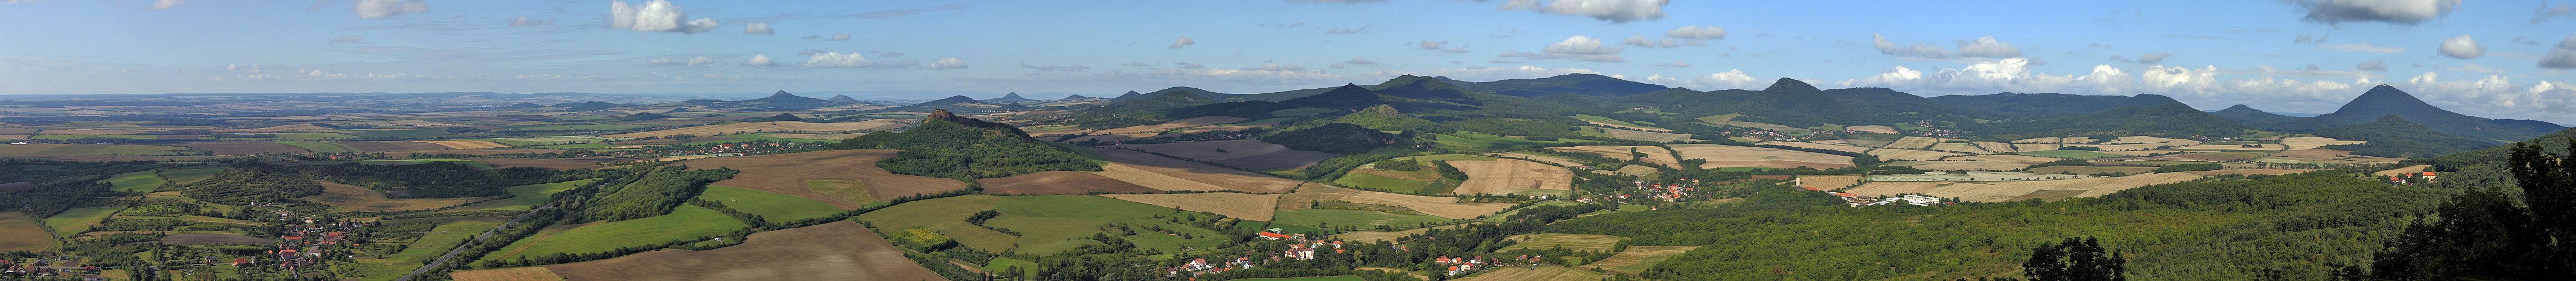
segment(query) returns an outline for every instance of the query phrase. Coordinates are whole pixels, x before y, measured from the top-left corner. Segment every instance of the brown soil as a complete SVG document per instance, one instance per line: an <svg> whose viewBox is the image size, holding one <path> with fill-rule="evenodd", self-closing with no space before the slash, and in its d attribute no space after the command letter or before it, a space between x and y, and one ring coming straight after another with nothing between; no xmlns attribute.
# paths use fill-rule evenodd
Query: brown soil
<svg viewBox="0 0 2576 281"><path fill-rule="evenodd" d="M864 227L852 222L840 221L820 225L751 234L745 244L703 251L667 250L648 252L604 260L545 266L549 270L570 280L817 280L840 279L897 280L945 280L902 256L903 251Z"/></svg>
<svg viewBox="0 0 2576 281"><path fill-rule="evenodd" d="M1049 171L1017 176L976 180L988 192L1013 194L1050 195L1087 194L1091 192L1128 193L1158 193L1162 191L1091 173L1062 171Z"/></svg>
<svg viewBox="0 0 2576 281"><path fill-rule="evenodd" d="M1486 154L1485 156L1504 158L1518 158L1535 161L1551 163L1569 167L1578 166L1584 166L1582 163L1557 157L1515 152L1508 153Z"/></svg>
<svg viewBox="0 0 2576 281"><path fill-rule="evenodd" d="M446 150L451 149L444 145L433 143L406 141L348 141L346 142L332 142L349 146L363 152L419 151L436 150Z"/></svg>
<svg viewBox="0 0 2576 281"><path fill-rule="evenodd" d="M1274 218L1275 211L1281 203L1281 194L1252 194L1228 192L1208 192L1207 193L1157 194L1101 195L1107 197L1159 206L1178 208L1189 211L1214 213L1240 219L1259 221L1268 221Z"/></svg>
<svg viewBox="0 0 2576 281"><path fill-rule="evenodd" d="M1457 194L1479 194L1494 193L1509 190L1570 190L1573 174L1565 168L1529 161L1509 159L1499 159L1490 161L1448 161L1451 165L1468 174L1468 179L1450 193Z"/></svg>
<svg viewBox="0 0 2576 281"><path fill-rule="evenodd" d="M743 171L732 178L711 184L758 190L816 200L846 210L860 208L857 203L814 192L805 183L809 180L858 180L870 189L868 193L877 200L884 201L906 196L967 188L967 184L952 179L894 174L876 166L876 161L896 155L897 150L827 150L821 151L766 155L708 158L681 163L697 169L727 167Z"/></svg>
<svg viewBox="0 0 2576 281"><path fill-rule="evenodd" d="M1273 193L1288 192L1302 182L1268 175L1231 169L1153 155L1142 152L1119 149L1095 149L1113 163L1099 174L1131 183L1161 190L1233 190L1257 193Z"/></svg>
<svg viewBox="0 0 2576 281"><path fill-rule="evenodd" d="M253 129L237 129L215 130L221 132L278 132L301 131L334 130L335 129L313 125L309 123L295 124Z"/></svg>
<svg viewBox="0 0 2576 281"><path fill-rule="evenodd" d="M1677 144L1669 146L1686 159L1704 159L1708 162L1699 166L1704 168L1727 167L1792 168L1801 166L1819 169L1826 169L1852 167L1852 157L1820 153L1769 148L1700 144Z"/></svg>
<svg viewBox="0 0 2576 281"><path fill-rule="evenodd" d="M1136 126L1102 130L1093 134L1154 134L1170 129L1235 123L1250 120L1246 118L1225 116L1203 116L1176 120L1154 125Z"/></svg>
<svg viewBox="0 0 2576 281"><path fill-rule="evenodd" d="M317 180L325 188L323 194L303 197L302 199L355 211L380 212L433 209L486 199L487 197L453 198L387 198L382 192L352 185Z"/></svg>

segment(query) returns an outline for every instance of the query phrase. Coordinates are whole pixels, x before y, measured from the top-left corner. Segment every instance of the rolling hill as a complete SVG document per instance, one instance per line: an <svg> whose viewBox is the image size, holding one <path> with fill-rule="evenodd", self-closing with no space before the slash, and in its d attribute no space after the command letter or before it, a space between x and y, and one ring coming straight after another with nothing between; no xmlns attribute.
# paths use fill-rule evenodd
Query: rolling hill
<svg viewBox="0 0 2576 281"><path fill-rule="evenodd" d="M1948 95L1929 98L1931 102L1996 113L2020 116L2044 116L2089 114L2120 107L2151 106L2179 102L2168 97L2150 94L2141 94L2134 96L2080 95L2049 93L1999 93L1986 95Z"/></svg>
<svg viewBox="0 0 2576 281"><path fill-rule="evenodd" d="M2562 130L2568 127L2531 120L2498 120L2465 115L2435 107L2403 91L2387 85L2380 85L2365 92L2334 112L2280 125L2275 129L2296 130L2314 130L2373 122L2385 115L2397 115L2409 122L2422 125L2444 133L2467 138L2499 143L2529 139L2540 135Z"/></svg>
<svg viewBox="0 0 2576 281"><path fill-rule="evenodd" d="M2410 122L2395 114L2387 114L2372 122L2348 126L2319 129L2314 133L2318 136L2346 140L2369 141L2363 144L2326 146L2322 149L2353 150L2353 154L2382 157L2429 157L2493 147L2493 143L2450 135L2426 126Z"/></svg>
<svg viewBox="0 0 2576 281"><path fill-rule="evenodd" d="M1561 93L1585 96L1624 96L1664 90L1671 87L1631 81L1595 74L1575 73L1542 78L1526 79L1510 79L1486 82L1468 82L1450 79L1446 77L1434 77L1437 79L1465 89L1519 97L1538 97Z"/></svg>
<svg viewBox="0 0 2576 281"><path fill-rule="evenodd" d="M2261 128L2270 128L2283 124L2297 121L2302 118L2276 114L2255 109L2241 104L2224 109L2210 112L2212 115L2231 120L2250 126Z"/></svg>

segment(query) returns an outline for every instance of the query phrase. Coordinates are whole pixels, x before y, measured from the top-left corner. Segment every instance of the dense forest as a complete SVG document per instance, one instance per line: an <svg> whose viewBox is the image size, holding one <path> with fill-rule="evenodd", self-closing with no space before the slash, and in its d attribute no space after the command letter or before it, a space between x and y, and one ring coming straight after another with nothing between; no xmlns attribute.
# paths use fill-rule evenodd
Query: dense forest
<svg viewBox="0 0 2576 281"><path fill-rule="evenodd" d="M971 182L975 179L1007 177L1045 171L1100 171L1100 165L1068 149L1031 138L1009 126L949 115L944 111L938 111L915 127L903 132L885 132L868 134L830 145L831 149L901 149L897 156L879 161L878 166L898 174L951 178Z"/></svg>
<svg viewBox="0 0 2576 281"><path fill-rule="evenodd" d="M686 166L655 167L631 183L613 186L604 186L598 189L581 214L580 221L612 221L650 217L668 214L675 208L704 191L706 184L730 178L739 171L728 168L721 168L705 170L687 170Z"/></svg>
<svg viewBox="0 0 2576 281"><path fill-rule="evenodd" d="M2492 147L2488 142L2445 134L2425 126L2407 121L2395 114L2388 114L2373 122L2347 126L2321 129L2314 131L2317 136L2346 140L2368 141L2369 143L2320 147L2322 149L2351 150L2353 154L2382 157L2430 157Z"/></svg>
<svg viewBox="0 0 2576 281"><path fill-rule="evenodd" d="M1343 154L1363 153L1376 148L1392 146L1401 147L1410 145L1410 138L1371 129L1348 123L1331 123L1317 127L1285 131L1263 137L1261 141L1285 146L1291 149Z"/></svg>
<svg viewBox="0 0 2576 281"><path fill-rule="evenodd" d="M408 191L408 196L395 196L407 198L445 198L491 196L507 194L503 187L543 183L550 182L555 172L550 169L530 167L518 167L482 170L449 162L432 162L420 164L400 165L373 165L354 163L345 163L337 165L311 165L294 167L304 175L312 178L388 191Z"/></svg>
<svg viewBox="0 0 2576 281"><path fill-rule="evenodd" d="M299 197L322 194L323 187L315 181L298 176L288 168L257 161L244 161L233 164L230 169L203 180L183 186L182 195L204 201L225 204L241 204L257 202L294 202Z"/></svg>

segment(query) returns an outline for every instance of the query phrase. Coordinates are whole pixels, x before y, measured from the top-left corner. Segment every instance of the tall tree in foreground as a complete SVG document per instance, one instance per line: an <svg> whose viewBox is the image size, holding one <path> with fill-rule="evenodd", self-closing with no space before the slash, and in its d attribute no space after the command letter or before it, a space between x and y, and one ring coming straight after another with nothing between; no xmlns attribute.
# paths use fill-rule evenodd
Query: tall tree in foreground
<svg viewBox="0 0 2576 281"><path fill-rule="evenodd" d="M2437 213L2412 225L2375 257L2373 274L2384 278L2427 280L2472 277L2482 279L2519 279L2540 280L2560 278L2576 273L2576 229L2565 222L2576 215L2576 183L2576 159L2544 152L2533 141L2515 145L2506 165L2523 194L2524 204L2518 205L2505 190L2486 188L2474 189L2454 197L2437 208Z"/></svg>
<svg viewBox="0 0 2576 281"><path fill-rule="evenodd" d="M2025 275L2036 281L2114 281L2125 280L2127 258L2117 250L2106 252L2094 237L2075 238L2071 237L2059 243L2053 244L2044 244L2035 248L2030 260L2024 264Z"/></svg>

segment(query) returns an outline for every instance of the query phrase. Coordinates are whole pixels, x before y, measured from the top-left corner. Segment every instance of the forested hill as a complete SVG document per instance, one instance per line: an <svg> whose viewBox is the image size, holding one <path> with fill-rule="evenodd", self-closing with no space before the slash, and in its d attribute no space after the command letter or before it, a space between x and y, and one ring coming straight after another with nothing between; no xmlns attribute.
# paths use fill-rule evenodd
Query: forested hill
<svg viewBox="0 0 2576 281"><path fill-rule="evenodd" d="M2395 114L2388 114L2373 122L2347 126L2321 129L2314 132L2318 136L2346 140L2368 141L2363 144L2326 146L2321 149L2352 150L2354 154L2382 157L2430 157L2479 149L2494 146L2488 142L2464 138L2443 133L2426 126L2409 122Z"/></svg>
<svg viewBox="0 0 2576 281"><path fill-rule="evenodd" d="M1526 79L1510 79L1485 82L1464 82L1441 77L1434 78L1466 89L1505 95L1524 97L1538 97L1561 93L1585 96L1625 96L1662 90L1670 88L1665 86L1631 81L1597 74L1575 73L1542 78Z"/></svg>
<svg viewBox="0 0 2576 281"><path fill-rule="evenodd" d="M1028 137L1018 129L1007 125L958 116L944 110L935 110L915 126L902 132L882 132L863 135L831 145L830 149L887 149L902 150L898 156L878 161L877 165L894 173L949 178L970 182L974 179L1007 177L1045 171L1100 171L1100 165L1068 149Z"/></svg>
<svg viewBox="0 0 2576 281"><path fill-rule="evenodd" d="M2448 134L2483 141L2502 142L2526 139L2567 128L2544 122L2525 120L2495 120L2461 114L2433 106L2403 91L2387 85L2379 85L2358 96L2333 113L2326 114L2283 125L2276 129L2309 130L2354 125L2372 122L2385 115L2398 115L2410 122L2423 125Z"/></svg>
<svg viewBox="0 0 2576 281"><path fill-rule="evenodd" d="M204 201L225 204L241 204L257 202L294 202L298 197L321 194L323 189L317 182L299 176L283 167L255 161L248 161L235 164L228 170L201 181L183 186L182 195Z"/></svg>
<svg viewBox="0 0 2576 281"><path fill-rule="evenodd" d="M1929 98L1932 102L1990 112L2022 116L2046 116L2084 114L2089 114L2120 107L2143 106L2151 106L2178 102L2166 96L2143 94L2136 96L2079 95L2051 93L1999 93L1986 95L1948 95Z"/></svg>
<svg viewBox="0 0 2576 281"><path fill-rule="evenodd" d="M2236 121L2240 123L2261 128L2268 128L2299 120L2302 118L2275 114L2252 108L2241 103L2225 109L2209 112L2215 116Z"/></svg>
<svg viewBox="0 0 2576 281"><path fill-rule="evenodd" d="M2506 161L2513 145L2504 145L2451 154L2420 161L2423 163L2436 165L2435 169L2442 171L2460 171L2473 166L2490 166L2494 169L2501 169L2503 162ZM2569 155L2571 139L2576 139L2576 129L2568 129L2536 137L2522 142L2535 144L2546 153L2554 153L2560 155Z"/></svg>

